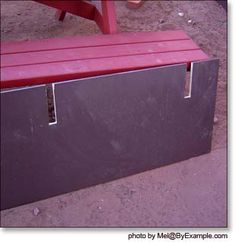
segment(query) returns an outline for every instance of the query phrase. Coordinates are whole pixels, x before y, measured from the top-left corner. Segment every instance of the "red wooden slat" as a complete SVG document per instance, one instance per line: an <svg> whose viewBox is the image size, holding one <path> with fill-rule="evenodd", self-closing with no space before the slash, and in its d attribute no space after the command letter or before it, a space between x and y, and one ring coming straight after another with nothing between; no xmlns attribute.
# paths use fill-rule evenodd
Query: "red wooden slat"
<svg viewBox="0 0 235 242"><path fill-rule="evenodd" d="M1 59L1 65L2 67L22 65L27 65L67 61L87 59L94 58L100 58L130 55L145 54L165 52L199 49L199 47L191 40L184 40L182 41L171 41L159 42L141 43L129 45L130 44L112 46L90 47L71 49L67 49L36 52L32 52L22 53L3 55Z"/></svg>
<svg viewBox="0 0 235 242"><path fill-rule="evenodd" d="M182 31L164 31L160 32L151 32L129 33L122 33L109 35L107 39L107 35L78 36L72 37L67 37L50 39L36 40L32 41L4 42L1 43L1 54L19 53L36 51L49 50L63 49L83 47L101 46L123 44L131 44L138 43L163 41L180 40L184 40L191 39Z"/></svg>
<svg viewBox="0 0 235 242"><path fill-rule="evenodd" d="M192 50L188 51L184 51L160 53L146 55L124 56L107 58L80 60L75 61L54 63L25 66L9 67L2 68L2 75L1 88L7 88L20 86L42 84L47 83L67 80L85 77L118 72L123 71L134 70L151 67L182 63L188 63L199 60L208 59L208 56L200 50Z"/></svg>

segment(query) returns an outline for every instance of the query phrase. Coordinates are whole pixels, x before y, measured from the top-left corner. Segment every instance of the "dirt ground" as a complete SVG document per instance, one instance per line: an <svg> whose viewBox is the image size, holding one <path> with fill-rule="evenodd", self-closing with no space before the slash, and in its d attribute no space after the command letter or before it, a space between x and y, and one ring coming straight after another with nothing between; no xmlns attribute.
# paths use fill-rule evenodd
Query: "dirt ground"
<svg viewBox="0 0 235 242"><path fill-rule="evenodd" d="M117 20L120 32L158 31L165 30L172 30L183 29L210 57L218 57L220 61L216 108L216 116L218 120L214 126L212 147L215 152L222 149L225 153L227 138L226 134L227 126L227 74L227 15L225 9L215 1L147 1L138 9L127 9L125 1L116 1ZM54 18L55 10L46 6L30 1L1 1L1 40L15 40L38 39L57 37L81 35L90 35L100 33L98 27L91 21L67 14L64 22L59 22ZM1 214L5 221L5 225L11 226L14 220L23 226L41 226L66 225L66 222L60 223L55 221L50 224L45 225L42 218L38 222L27 221L27 217L19 219L13 219L12 214L17 218L17 211L13 209L9 211L3 211ZM205 224L211 226L224 226L226 220L224 217L226 208L222 204L221 211L222 215L214 215L223 217L218 224L213 219L213 215L210 215L213 222ZM131 225L161 226L167 225L167 221L157 224L152 220L146 217L146 223L143 221L134 223ZM87 226L94 224L91 219L90 223L78 222L72 226ZM187 222L192 226L205 226L197 221L195 223ZM159 182L160 189L165 189L160 180ZM226 187L221 185L224 190L219 193L225 193ZM180 218L178 217L175 225L178 226ZM225 173L224 173L223 184L226 184ZM122 225L119 220L117 224L125 226L125 221ZM182 12L184 16L179 16L178 12ZM222 164L223 169L226 169L226 164ZM140 179L143 174L139 178L137 174L136 179ZM227 162L224 156L223 162ZM63 206L63 200L59 205ZM93 216L99 216L95 212ZM152 177L154 172L151 170ZM131 192L128 188L127 193ZM145 216L151 216L151 213ZM124 192L126 188L123 186ZM83 191L83 195L87 193ZM222 203L226 202L223 199Z"/></svg>

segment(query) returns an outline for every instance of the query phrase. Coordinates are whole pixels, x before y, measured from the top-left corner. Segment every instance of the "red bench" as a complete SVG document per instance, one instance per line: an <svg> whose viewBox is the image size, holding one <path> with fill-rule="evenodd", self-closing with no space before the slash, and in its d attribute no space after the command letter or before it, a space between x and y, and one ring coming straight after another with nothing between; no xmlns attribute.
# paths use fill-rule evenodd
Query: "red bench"
<svg viewBox="0 0 235 242"><path fill-rule="evenodd" d="M8 88L56 82L100 75L147 68L182 63L187 63L189 67L191 62L195 61L208 59L208 56L182 31L166 31L162 32L118 33L120 34L106 35L82 36L29 41L11 42L3 42L1 50L1 88Z"/></svg>

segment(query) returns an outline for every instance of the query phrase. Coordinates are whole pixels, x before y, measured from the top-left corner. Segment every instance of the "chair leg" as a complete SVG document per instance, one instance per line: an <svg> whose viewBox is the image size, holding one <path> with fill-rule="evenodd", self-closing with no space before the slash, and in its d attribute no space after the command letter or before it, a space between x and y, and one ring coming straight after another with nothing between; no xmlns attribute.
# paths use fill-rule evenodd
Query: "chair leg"
<svg viewBox="0 0 235 242"><path fill-rule="evenodd" d="M115 9L115 5L114 1L108 1L102 0L101 2L102 6L102 10L103 24L103 32L107 34L109 34L116 33L117 31L116 14Z"/></svg>
<svg viewBox="0 0 235 242"><path fill-rule="evenodd" d="M57 9L56 15L56 19L60 20L58 21L63 21L65 17L66 13L66 11L58 10Z"/></svg>

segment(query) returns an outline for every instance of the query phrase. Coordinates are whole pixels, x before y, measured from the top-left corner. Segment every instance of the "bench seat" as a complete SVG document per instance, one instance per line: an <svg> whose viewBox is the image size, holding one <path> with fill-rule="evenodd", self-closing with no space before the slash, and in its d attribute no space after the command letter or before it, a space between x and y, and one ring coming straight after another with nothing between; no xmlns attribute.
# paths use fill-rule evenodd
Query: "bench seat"
<svg viewBox="0 0 235 242"><path fill-rule="evenodd" d="M9 88L49 83L113 73L175 64L187 63L189 67L191 62L195 61L208 59L208 56L182 31L165 31L161 32L120 33L117 34L69 37L61 38L13 42L2 42L1 53L1 88Z"/></svg>

